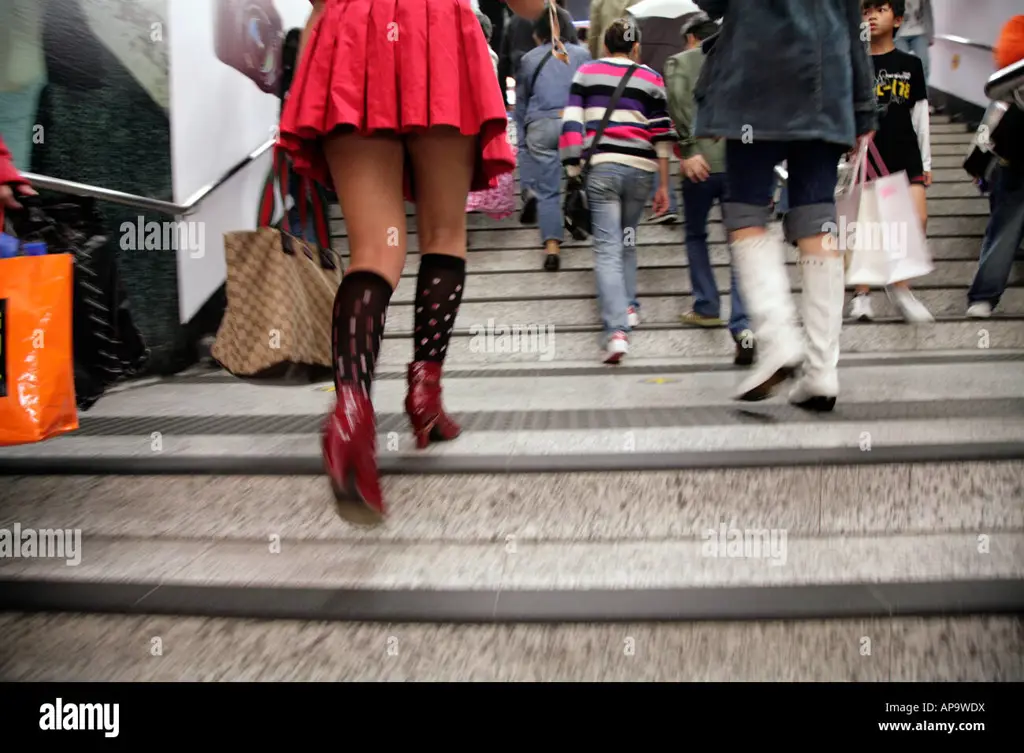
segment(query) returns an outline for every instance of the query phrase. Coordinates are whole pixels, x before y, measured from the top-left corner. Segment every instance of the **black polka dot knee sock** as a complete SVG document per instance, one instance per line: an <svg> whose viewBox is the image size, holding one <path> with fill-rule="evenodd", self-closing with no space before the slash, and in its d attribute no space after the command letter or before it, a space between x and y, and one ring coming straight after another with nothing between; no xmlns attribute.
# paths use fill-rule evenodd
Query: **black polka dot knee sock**
<svg viewBox="0 0 1024 753"><path fill-rule="evenodd" d="M440 254L426 254L421 256L415 302L414 333L414 361L443 362L447 354L450 339L461 302L465 280L465 260L455 256Z"/></svg>
<svg viewBox="0 0 1024 753"><path fill-rule="evenodd" d="M356 383L369 395L386 319L387 310L393 291L389 282L375 273L367 271L355 271L345 275L335 297L332 324L332 351L335 367L335 383L336 389L345 383Z"/></svg>

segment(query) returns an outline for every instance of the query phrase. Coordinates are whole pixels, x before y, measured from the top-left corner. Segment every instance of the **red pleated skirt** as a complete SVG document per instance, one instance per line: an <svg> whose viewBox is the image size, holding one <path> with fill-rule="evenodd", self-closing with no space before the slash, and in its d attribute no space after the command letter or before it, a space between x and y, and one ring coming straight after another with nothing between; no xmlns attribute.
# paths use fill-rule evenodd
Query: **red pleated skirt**
<svg viewBox="0 0 1024 753"><path fill-rule="evenodd" d="M500 88L496 84L487 43L469 0L330 0L311 33L282 114L278 146L292 157L295 170L333 189L333 182L319 140L339 128L353 129L364 136L384 131L403 136L439 126L455 127L464 135L478 135L478 150L471 191L495 187L499 175L514 170L516 160L507 135L507 117ZM416 200L408 168L405 177L406 200Z"/></svg>

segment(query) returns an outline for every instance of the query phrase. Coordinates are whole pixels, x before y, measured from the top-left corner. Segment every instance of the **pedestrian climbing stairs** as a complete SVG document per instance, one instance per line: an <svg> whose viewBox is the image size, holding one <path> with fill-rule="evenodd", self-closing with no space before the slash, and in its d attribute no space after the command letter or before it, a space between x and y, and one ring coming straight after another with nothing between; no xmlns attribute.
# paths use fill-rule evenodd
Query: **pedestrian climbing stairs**
<svg viewBox="0 0 1024 753"><path fill-rule="evenodd" d="M74 558L0 558L0 679L1024 680L1024 265L1016 264L998 315L981 322L962 318L989 209L960 168L970 138L963 126L934 118L929 238L937 269L914 288L937 318L932 325L904 325L879 292L874 301L879 320L844 327L840 401L832 415L807 415L779 399L749 406L729 400L738 379L728 332L680 325L691 294L681 226L643 226L638 235L643 316L628 361L615 369L601 365L592 255L585 242L565 244L562 272L544 273L536 228L470 216L469 280L447 368L446 401L466 430L456 442L416 453L402 411L417 264L415 218L410 215L411 253L390 313L376 391L381 469L393 517L378 529L353 528L336 518L320 467L317 426L333 400L330 384L287 386L246 383L210 369L124 385L82 417L80 431L36 446L0 449L0 530L81 530L80 563ZM717 209L711 225L712 263L728 310L728 253ZM345 221L334 221L337 249L348 251ZM799 295L794 255L789 272Z"/></svg>

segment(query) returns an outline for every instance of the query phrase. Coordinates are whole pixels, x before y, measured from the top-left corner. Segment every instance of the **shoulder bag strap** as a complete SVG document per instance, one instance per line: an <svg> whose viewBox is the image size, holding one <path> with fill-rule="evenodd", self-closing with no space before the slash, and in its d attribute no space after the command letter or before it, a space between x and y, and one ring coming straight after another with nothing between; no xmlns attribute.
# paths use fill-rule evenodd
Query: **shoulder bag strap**
<svg viewBox="0 0 1024 753"><path fill-rule="evenodd" d="M545 65L553 56L553 49L547 52L540 62L531 79L530 92L532 93L534 89L540 73Z"/></svg>
<svg viewBox="0 0 1024 753"><path fill-rule="evenodd" d="M580 176L584 181L590 168L590 161L601 139L613 113L626 88L629 80L639 66L634 63L621 78L610 100L597 130L590 148L586 154Z"/></svg>
<svg viewBox="0 0 1024 753"><path fill-rule="evenodd" d="M278 192L277 181L279 177L283 155L276 147L272 154L272 165L267 175L261 192L256 225L257 228L274 226L273 219L275 211Z"/></svg>

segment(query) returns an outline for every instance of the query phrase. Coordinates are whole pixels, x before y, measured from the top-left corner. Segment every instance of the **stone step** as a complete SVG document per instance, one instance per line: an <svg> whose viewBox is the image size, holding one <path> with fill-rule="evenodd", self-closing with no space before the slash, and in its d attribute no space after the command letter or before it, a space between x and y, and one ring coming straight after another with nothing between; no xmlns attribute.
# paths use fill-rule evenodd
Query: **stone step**
<svg viewBox="0 0 1024 753"><path fill-rule="evenodd" d="M593 290L589 297L475 302L464 302L460 309L457 326L467 329L476 325L485 325L491 319L497 324L530 323L545 323L556 327L594 324L600 321L600 312ZM677 324L680 316L694 306L691 293L687 291L672 295L641 295L642 316L645 323ZM915 296L935 316L952 318L963 317L967 305L964 287L953 289L918 289ZM389 333L407 333L412 331L414 318L413 303L395 303L389 310L385 329ZM999 314L1024 318L1024 287L1008 288L999 304ZM901 315L896 307L884 293L875 293L872 298L874 316L879 319L898 319ZM731 297L728 290L721 290L721 316L727 321L731 308ZM794 297L798 308L801 297L798 293ZM847 306L853 293L847 293Z"/></svg>
<svg viewBox="0 0 1024 753"><path fill-rule="evenodd" d="M487 369L454 356L447 362L445 401L465 430L459 440L415 451L402 408L405 393L404 364L380 365L374 389L381 471L387 476L548 472L573 473L617 470L634 472L808 466L1024 459L1020 441L1024 427L1024 354L990 348L875 355L844 351L840 361L841 402L834 412L818 416L785 404L785 390L777 399L749 407L732 402L732 391L747 370L732 365L725 333L698 332L719 347L714 357L646 360L640 354L617 369L563 357L561 332L555 332L556 360L503 358ZM79 430L43 443L0 449L0 517L26 521L44 512L89 516L94 531L104 520L137 513L103 498L101 479L73 493L59 490L66 474L229 475L320 477L322 473L318 434L333 397L329 383L286 385L233 378L218 370L196 370L192 374L120 388L80 417ZM162 520L174 526L199 522L185 504L145 492L142 497L165 511L162 516L139 512L157 534ZM274 516L227 515L224 508L207 513L232 528L267 524ZM405 482L388 481L395 502L407 497ZM254 478L243 490L280 489L269 481ZM179 484L195 493L208 479L194 478ZM437 495L436 503L455 499L464 478L452 484L453 496ZM296 518L293 507L284 507L279 514ZM89 513L90 499L106 512ZM846 331L867 332L867 326L851 325ZM904 336L915 337L914 328L901 326ZM863 432L869 432L870 454L866 454ZM1018 489L1004 503L1016 504ZM481 501L492 496L476 488ZM53 477L41 487L40 474ZM28 493L34 483L44 494Z"/></svg>
<svg viewBox="0 0 1024 753"><path fill-rule="evenodd" d="M587 269L566 269L554 274L543 270L538 264L535 270L527 272L475 272L470 275L463 301L530 300L560 297L585 297L594 294L595 279L593 272ZM645 294L658 295L690 292L690 278L688 269L682 266L647 267L638 269L637 284L641 299ZM965 293L977 269L977 262L947 261L936 261L934 272L913 282L916 289L957 288L960 293ZM392 301L396 303L408 303L415 299L415 284L399 284ZM727 291L730 284L730 269L724 265L713 269L720 291ZM1011 286L1024 285L1024 262L1016 262L1008 279ZM799 290L801 286L800 272L795 263L787 266L792 290Z"/></svg>
<svg viewBox="0 0 1024 753"><path fill-rule="evenodd" d="M50 584L83 588L101 577L109 583L120 580L120 589L108 589L108 595L118 594L128 608L145 599L148 612L167 613L170 589L160 594L157 585L189 591L193 600L205 589L208 603L218 587L250 594L246 616L317 620L315 613L282 613L267 605L254 614L256 589L276 589L284 594L301 589L380 591L398 592L408 598L419 592L487 592L499 622L515 622L516 592L541 591L572 601L572 591L630 590L633 595L715 588L723 598L725 589L766 589L761 598L775 600L775 588L807 588L807 598L824 587L877 586L934 582L976 584L980 581L1004 581L1004 591L1014 588L1016 605L1023 604L1020 578L1024 577L1024 533L993 532L996 542L984 557L977 554L979 533L910 536L878 535L865 540L846 536L802 536L794 529L741 521L710 519L697 524L725 540L735 530L752 541L733 555L709 556L698 534L695 540L533 543L510 534L490 542L455 545L419 538L413 543L367 543L340 547L334 542L305 542L279 537L280 553L272 553L269 532L251 541L182 540L82 537L82 563L71 568L62 561L31 559L2 564L4 611L11 611L19 582L36 586L42 599ZM825 608L805 605L803 615L795 608L789 616L822 616L833 610L846 617L838 603ZM764 607L732 607L732 617L756 618ZM676 619L694 619L695 613L662 606L662 617L676 611ZM322 611L319 619L361 619L357 616ZM725 618L727 606L717 603L715 619ZM564 607L556 612L561 620L574 621ZM875 602L875 612L899 609ZM178 614L195 614L178 600ZM149 594L138 593L143 584L153 587ZM469 620L465 606L456 621ZM655 615L633 614L634 619L652 619ZM225 609L219 616L239 613Z"/></svg>
<svg viewBox="0 0 1024 753"><path fill-rule="evenodd" d="M533 272L540 268L545 255L540 247L533 248L492 250L484 248L470 249L467 259L469 274L473 275L486 272ZM933 259L937 260L978 262L981 239L966 237L931 238L928 247ZM677 245L641 245L637 247L638 264L640 268L674 266L690 266L684 242ZM561 257L561 270L590 270L594 268L593 254L582 247L565 250ZM719 242L708 244L710 260L713 266L730 264L730 252L727 244ZM419 253L408 253L402 275L407 278L417 276L420 259ZM799 257L797 249L787 246L786 253L788 263L796 263ZM341 256L344 264L348 264L350 256L346 251Z"/></svg>
<svg viewBox="0 0 1024 753"><path fill-rule="evenodd" d="M933 202L942 199L982 199L987 203L987 197L983 197L974 183L959 169L937 169L933 174L933 184L928 190L929 207ZM472 212L467 218L470 227L489 227L492 221L484 216ZM330 215L332 220L342 220L342 213L337 203L330 206ZM415 205L406 202L406 215L413 223L415 220ZM522 209L521 189L517 181L516 188L516 200L515 204L517 212ZM342 232L344 224L338 225L335 221L332 225L336 232ZM717 206L713 211L712 217L719 217ZM647 212L651 207L651 202L646 202ZM509 221L505 220L501 226L508 226ZM676 186L677 199L681 200Z"/></svg>
<svg viewBox="0 0 1024 753"><path fill-rule="evenodd" d="M933 184L928 190L929 201L944 198L977 198L981 195L977 187L962 170L952 169L941 169L933 172ZM332 204L330 208L330 215L332 219L342 219L342 213L338 204ZM415 205L406 203L406 214L410 216L415 215ZM521 191L518 182L516 187L517 207L521 209ZM674 190L679 191L678 184L674 183ZM650 201L646 206L650 207Z"/></svg>
<svg viewBox="0 0 1024 753"><path fill-rule="evenodd" d="M933 171L937 168L960 168L963 176L968 177L962 170L963 164L970 150L972 142L972 137L967 135L954 137L950 135L945 136L939 135L940 141L932 140L933 147L932 162ZM681 169L679 161L673 158L670 162L670 176L677 176L681 174ZM518 181L520 174L518 166L514 172Z"/></svg>
<svg viewBox="0 0 1024 753"><path fill-rule="evenodd" d="M521 317L513 322L494 322L495 330L488 330L486 321L471 332L461 320L449 346L449 357L452 364L480 364L512 361L535 362L545 359L564 361L597 360L604 342L598 324L582 327L563 327L553 331L542 321L524 321ZM854 353L873 353L942 350L1013 349L1024 348L1024 322L1019 318L1006 316L982 321L966 320L960 317L941 319L929 324L909 325L900 320L878 321L870 323L849 323L843 328L840 341L842 349ZM636 357L657 359L684 356L720 356L729 343L728 336L722 329L702 330L676 325L655 325L638 328L631 336L631 354ZM386 333L379 365L400 366L409 361L411 331ZM540 330L544 337L528 336L529 330L522 330L527 341L518 352L504 352L505 343L496 327L532 327L535 334ZM497 339L488 337L492 331Z"/></svg>
<svg viewBox="0 0 1024 753"><path fill-rule="evenodd" d="M931 198L928 202L929 218L946 217L983 216L987 217L990 211L988 197L974 196L961 198ZM470 213L466 218L468 230L489 229L516 229L522 227L518 222L516 217L496 220L479 213ZM345 219L336 219L331 222L331 232L334 237L346 236L348 231ZM415 215L408 215L406 222L407 231L411 234L417 232L418 223ZM709 222L721 222L721 208L716 204L709 216Z"/></svg>
<svg viewBox="0 0 1024 753"><path fill-rule="evenodd" d="M974 183L968 180L954 182L934 182L928 190L928 196L929 202L936 199L959 198L976 198L981 195ZM330 206L330 215L332 219L342 219L341 207L335 203ZM411 216L415 214L415 207L411 204L406 204L407 214ZM517 208L521 208L521 200L517 199Z"/></svg>
<svg viewBox="0 0 1024 753"><path fill-rule="evenodd" d="M540 247L537 228L523 227L510 218L504 228L478 228L469 232L469 244L471 249L527 249ZM975 237L980 242L988 222L988 216L933 216L928 221L928 239L948 237ZM667 244L682 247L683 231L678 225L640 225L636 239L637 246L646 246ZM721 243L725 241L725 234L722 222L709 222L708 231L708 242ZM349 250L349 240L347 235L333 238L333 247L343 254ZM408 236L408 251L418 252L418 234L411 232ZM580 242L567 239L563 247L568 248L592 245L590 239Z"/></svg>
<svg viewBox="0 0 1024 753"><path fill-rule="evenodd" d="M0 659L0 674L13 682L474 682L1020 682L1024 677L1019 637L1022 622L1016 617L865 618L825 621L646 623L627 625L526 625L351 624L139 615L9 615L0 616L7 651ZM169 649L158 660L142 661L125 646L135 646L141 636L160 636Z"/></svg>

